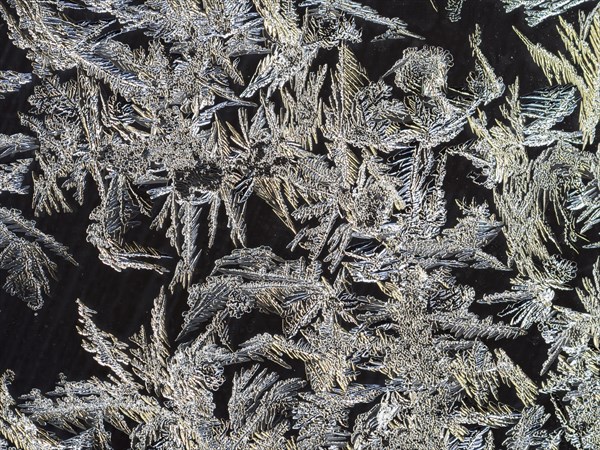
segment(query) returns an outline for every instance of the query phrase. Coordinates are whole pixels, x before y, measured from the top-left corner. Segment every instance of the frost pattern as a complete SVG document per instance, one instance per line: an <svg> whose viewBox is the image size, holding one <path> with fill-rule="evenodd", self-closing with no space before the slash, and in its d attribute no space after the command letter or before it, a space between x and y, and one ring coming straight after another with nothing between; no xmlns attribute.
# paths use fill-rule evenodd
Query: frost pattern
<svg viewBox="0 0 600 450"><path fill-rule="evenodd" d="M47 449L112 449L117 436L125 437L131 449L397 449L418 450L599 448L600 259L585 277L571 255L599 248L600 173L595 130L598 123L600 23L598 8L580 15L579 30L560 17L558 34L570 56L550 52L517 30L524 46L551 84L523 93L518 79L503 81L480 48L486 32L477 26L465 41L471 50L470 69L462 81L452 77L453 57L447 49L431 45L400 18L385 16L366 3L352 0L52 1L11 0L0 5L13 44L26 51L33 73L0 72L0 92L8 95L33 82L29 109L18 116L29 134L0 135L0 188L4 195L31 195L33 215L69 213L85 204L91 211L85 239L97 249L99 260L116 271L144 270L167 281L155 300L149 324L126 341L98 327L85 298L77 303L82 347L108 375L73 381L62 375L52 392L33 391L15 400L8 389L14 374L7 370L0 381L0 448ZM39 308L57 268L49 253L75 263L67 248L40 230L18 210L0 207L0 268L8 272L4 289ZM246 213L249 200L263 202L293 234L286 259L267 246L248 248ZM374 36L368 41L395 40L403 54L376 80L355 52L367 26ZM510 350L508 342L526 343L529 335L540 336L549 350L537 373L526 373ZM473 183L483 195L449 202L449 166L458 161L472 165ZM504 2L508 10L524 6L531 26L584 2ZM217 241L229 239L236 249L215 261L210 276L198 280L199 256ZM183 288L188 305L177 337L168 333L170 294ZM171 247L158 249L136 240L140 229L159 231ZM482 293L475 276L507 277L509 286ZM243 323L255 317L272 326L245 337ZM447 1L446 10L457 21L464 1ZM143 45L130 43L129 34L138 34ZM578 110L579 124L569 125Z"/></svg>
<svg viewBox="0 0 600 450"><path fill-rule="evenodd" d="M65 259L73 264L77 264L70 254L65 246L59 243L52 237L37 230L33 221L26 220L18 210L0 207L0 269L7 272L3 287L6 292L22 299L33 309L42 307L44 295L49 293L50 287L49 278L55 278L56 263L51 260L47 253L52 253Z"/></svg>
<svg viewBox="0 0 600 450"><path fill-rule="evenodd" d="M535 26L552 17L560 15L573 8L590 1L591 0L547 0L543 1L537 0L502 0L502 1L507 12L509 12L519 8L523 8L526 16L527 23L531 26Z"/></svg>

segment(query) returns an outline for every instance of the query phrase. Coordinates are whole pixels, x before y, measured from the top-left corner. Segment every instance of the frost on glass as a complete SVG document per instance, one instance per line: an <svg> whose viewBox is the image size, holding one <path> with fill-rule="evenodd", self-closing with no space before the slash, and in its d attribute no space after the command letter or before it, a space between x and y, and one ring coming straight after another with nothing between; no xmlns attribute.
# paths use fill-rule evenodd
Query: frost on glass
<svg viewBox="0 0 600 450"><path fill-rule="evenodd" d="M26 51L32 73L0 71L0 92L7 97L28 85L30 107L18 115L25 132L0 136L0 187L4 196L31 195L31 212L0 206L0 267L6 274L4 290L39 308L60 258L75 264L67 249L25 217L70 213L86 205L91 212L82 237L95 248L100 261L116 271L141 270L164 281L147 324L127 340L95 324L104 311L90 309L85 298L77 302L82 348L96 361L101 375L73 381L62 375L51 392L36 390L14 399L9 388L14 373L5 371L0 388L0 448L47 449L111 449L119 436L133 449L400 449L415 450L599 448L598 372L600 263L584 276L575 255L599 248L600 166L595 142L598 113L599 22L597 9L581 14L577 27L555 16L582 2L504 2L507 8L526 7L529 24L555 19L566 53L551 52L527 37L530 29L519 26L520 51L541 68L536 89L523 92L519 78L506 79L487 59L486 31L477 26L465 33L462 79L449 50L432 45L402 18L386 16L371 4L350 0L29 1L11 0L0 5L11 43ZM262 203L291 234L286 258L268 246L249 247L247 214L250 201ZM402 50L375 76L359 48L384 40ZM531 345L533 335L543 342L544 361L531 370L514 353L514 347ZM224 241L235 250L215 256L208 276L198 280L202 255ZM182 318L168 315L172 292L184 292L188 306ZM159 249L137 240L140 230L156 232L166 244ZM464 1L447 1L449 19L457 21ZM270 326L245 336L242 331L252 318ZM470 169L469 179L456 179L450 169L460 163ZM471 185L473 195L455 199L456 183ZM477 277L500 280L489 289ZM182 324L173 336L168 323Z"/></svg>

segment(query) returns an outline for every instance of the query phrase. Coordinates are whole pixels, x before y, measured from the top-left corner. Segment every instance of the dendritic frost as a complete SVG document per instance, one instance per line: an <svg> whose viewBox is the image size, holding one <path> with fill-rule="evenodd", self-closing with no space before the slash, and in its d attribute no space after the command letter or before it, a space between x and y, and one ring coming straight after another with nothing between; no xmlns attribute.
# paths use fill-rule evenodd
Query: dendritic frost
<svg viewBox="0 0 600 450"><path fill-rule="evenodd" d="M131 449L197 450L268 449L397 449L416 450L600 448L600 258L587 273L577 263L600 248L600 165L596 134L600 109L600 7L579 11L578 26L558 16L587 2L502 0L505 10L524 9L526 21L515 28L523 52L540 68L537 88L525 91L519 78L507 79L490 63L485 29L476 26L463 36L468 50L457 68L451 51L428 42L406 18L388 16L371 2L350 0L76 0L0 1L0 8L11 43L27 53L32 73L0 70L0 100L28 89L30 106L18 114L24 132L0 136L0 192L2 199L29 196L32 212L0 206L0 259L5 292L39 308L61 261L77 264L68 249L26 217L71 213L85 206L90 213L83 238L114 271L141 270L164 281L146 325L126 341L96 324L104 312L91 309L84 297L77 304L82 347L101 367L98 376L77 380L61 375L54 390L13 397L9 387L14 374L7 370L0 379L0 449L113 449L123 438ZM289 235L286 257L270 242L250 246L248 204L260 203ZM566 53L548 50L528 36L534 25L555 20ZM376 74L360 50L383 43L401 48ZM215 256L209 276L199 279L204 255L224 241L235 249ZM172 292L184 292L188 308L181 318L168 314ZM532 370L514 348L529 346L544 357ZM457 22L465 1L448 0L440 13ZM138 230L155 230L165 245L147 244ZM466 182L473 188L465 198L455 196Z"/></svg>

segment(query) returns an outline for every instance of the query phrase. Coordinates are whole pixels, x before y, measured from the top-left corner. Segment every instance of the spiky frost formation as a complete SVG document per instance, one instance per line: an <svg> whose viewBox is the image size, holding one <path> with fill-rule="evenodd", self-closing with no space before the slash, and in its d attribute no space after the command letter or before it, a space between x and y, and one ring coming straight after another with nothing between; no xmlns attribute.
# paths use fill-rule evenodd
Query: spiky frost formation
<svg viewBox="0 0 600 450"><path fill-rule="evenodd" d="M453 54L429 43L400 18L384 16L371 6L354 0L52 1L11 0L0 4L12 43L26 51L33 72L0 71L0 93L8 96L31 84L30 108L19 115L27 134L0 135L0 191L8 195L31 195L33 215L68 213L86 204L91 211L83 239L95 247L100 261L116 271L141 270L166 281L151 312L150 327L144 326L127 341L98 326L85 298L77 303L82 346L108 374L83 380L60 379L53 392L35 390L15 401L8 389L13 373L2 376L0 394L0 448L47 449L110 449L121 435L132 449L398 449L417 450L595 448L599 446L600 261L583 277L569 254L597 249L600 217L600 163L595 145L599 108L600 27L598 8L581 15L578 29L560 17L558 34L569 55L550 52L517 30L523 44L550 84L522 94L519 79L503 80L480 48L486 32L477 27L463 38L471 53L466 78L452 78ZM0 206L0 269L7 271L5 290L38 308L57 269L49 253L75 264L66 247L36 228L25 212ZM247 248L246 212L251 198L268 206L293 235L288 244L295 257L283 258L268 247ZM376 30L372 42L392 40L404 50L376 80L354 52L367 26ZM450 198L449 160L473 165L472 185L489 200ZM509 343L533 334L548 344L547 358L534 371L519 365ZM503 2L508 10L523 6L531 26L584 2ZM237 248L214 262L211 274L203 280L197 277L204 234L207 248L227 239ZM472 273L510 276L510 286L482 292ZM183 287L189 303L183 318L168 316L169 295ZM137 240L139 229L157 230L169 244L159 250ZM257 316L276 325L246 337L240 331L244 321ZM464 1L448 1L445 7L452 21L458 19ZM167 322L183 322L177 336L169 336ZM127 36L138 32L144 45L133 46ZM578 111L578 125L571 130L569 119ZM570 307L558 300L578 297Z"/></svg>

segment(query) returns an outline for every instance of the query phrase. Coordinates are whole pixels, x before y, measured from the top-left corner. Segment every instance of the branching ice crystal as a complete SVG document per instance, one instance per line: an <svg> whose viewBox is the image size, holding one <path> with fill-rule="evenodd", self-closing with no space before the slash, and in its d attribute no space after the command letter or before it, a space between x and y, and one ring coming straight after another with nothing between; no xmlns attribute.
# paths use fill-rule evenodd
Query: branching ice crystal
<svg viewBox="0 0 600 450"><path fill-rule="evenodd" d="M535 26L548 19L554 16L560 15L571 9L591 0L502 0L507 13L518 8L523 8L525 12L527 23L531 26Z"/></svg>
<svg viewBox="0 0 600 450"><path fill-rule="evenodd" d="M548 51L538 44L534 44L521 33L516 31L526 45L534 60L543 70L549 82L568 83L576 87L581 94L580 127L583 134L584 144L588 144L594 141L600 92L597 70L600 58L597 42L600 31L600 9L596 9L586 17L580 14L580 29L578 33L572 25L559 17L560 26L558 28L559 34L571 58L572 63L563 54L556 55Z"/></svg>
<svg viewBox="0 0 600 450"><path fill-rule="evenodd" d="M45 252L52 253L76 264L66 247L59 243L52 237L41 232L35 228L35 223L24 218L18 210L0 207L0 269L7 272L3 287L5 291L24 300L33 310L41 307L43 303L43 296L49 293L50 285L49 278L55 277L56 265Z"/></svg>

